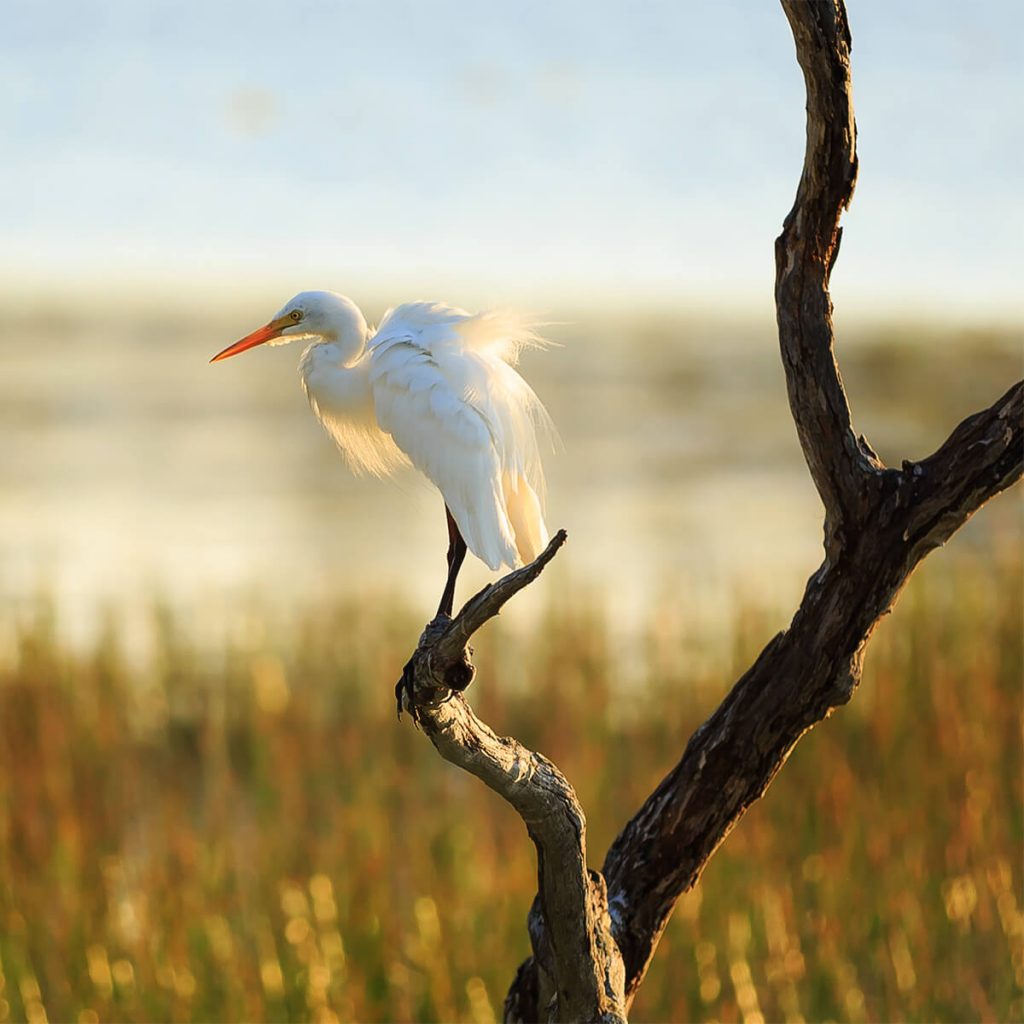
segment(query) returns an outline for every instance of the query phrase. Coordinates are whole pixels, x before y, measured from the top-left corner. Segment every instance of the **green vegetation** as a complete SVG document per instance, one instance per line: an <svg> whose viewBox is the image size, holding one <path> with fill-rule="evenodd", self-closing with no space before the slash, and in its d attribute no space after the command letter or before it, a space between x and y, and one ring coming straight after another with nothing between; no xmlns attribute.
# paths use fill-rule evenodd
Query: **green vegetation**
<svg viewBox="0 0 1024 1024"><path fill-rule="evenodd" d="M394 724L391 686L417 632L413 616L353 605L314 613L279 631L252 611L220 654L200 653L186 623L158 614L156 653L133 665L114 625L85 653L70 651L43 610L17 629L0 680L0 1021L492 1020L527 945L524 921L534 890L533 851L517 818L475 780L442 763L410 723ZM681 901L632 1014L637 1021L1020 1020L1024 1014L1024 917L1022 913L1021 568L1019 551L963 562L940 554L923 567L871 644L862 687L851 704L803 740L765 799L751 811L712 861L699 888ZM600 612L561 598L533 636L515 636L497 622L478 638L479 682L471 693L486 720L555 758L577 786L590 820L591 860L597 865L615 832L678 754L687 737L784 617L765 610L738 615L730 650L703 650L682 616L664 610L637 644L611 644Z"/></svg>

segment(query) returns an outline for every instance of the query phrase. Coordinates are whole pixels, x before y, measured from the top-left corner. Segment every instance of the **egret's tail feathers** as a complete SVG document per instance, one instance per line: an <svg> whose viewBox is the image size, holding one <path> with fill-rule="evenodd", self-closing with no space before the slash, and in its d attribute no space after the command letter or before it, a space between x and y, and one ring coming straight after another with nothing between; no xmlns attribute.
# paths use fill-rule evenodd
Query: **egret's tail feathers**
<svg viewBox="0 0 1024 1024"><path fill-rule="evenodd" d="M538 496L525 477L520 474L516 479L514 485L511 477L507 473L503 477L503 489L508 518L514 534L516 547L521 561L525 564L534 560L547 545L549 537Z"/></svg>

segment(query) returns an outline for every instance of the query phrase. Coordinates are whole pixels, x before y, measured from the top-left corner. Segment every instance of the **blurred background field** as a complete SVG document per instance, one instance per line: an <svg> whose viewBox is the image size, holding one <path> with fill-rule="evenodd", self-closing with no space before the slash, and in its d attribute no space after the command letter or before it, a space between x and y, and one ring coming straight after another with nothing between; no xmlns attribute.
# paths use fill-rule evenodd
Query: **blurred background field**
<svg viewBox="0 0 1024 1024"><path fill-rule="evenodd" d="M8 316L0 334L0 538L0 1020L492 1020L527 945L525 917L534 889L534 855L518 820L475 781L442 764L409 724L394 724L391 687L436 596L443 543L439 498L409 475L391 483L353 480L310 416L293 378L295 350L263 352L223 374L204 359L254 321L234 307L189 317L51 306ZM771 791L715 856L699 889L682 900L632 1014L637 1021L1012 1020L1024 1018L1020 498L1012 493L996 500L923 567L872 645L863 686L852 705L802 742ZM769 321L662 315L638 322L610 314L601 320L559 315L548 331L561 347L528 356L527 371L561 427L562 451L550 460L551 523L568 526L572 541L546 576L479 637L476 701L487 720L555 759L577 785L589 816L593 864L735 677L785 620L820 557L820 511L795 440ZM887 460L930 452L961 417L994 399L1020 370L1020 334L1009 329L855 324L843 334L841 355L858 425ZM460 593L488 578L472 565Z"/></svg>
<svg viewBox="0 0 1024 1024"><path fill-rule="evenodd" d="M73 651L63 642L52 607L21 608L0 673L0 1019L32 1021L493 1020L527 944L524 922L534 890L534 856L519 819L473 779L440 762L421 734L394 721L391 687L422 618L411 608L343 598L283 623L253 603L239 608L224 646L203 652L190 620L151 604L152 653L142 666L127 657L117 619L102 624L92 643ZM750 812L676 911L632 1015L637 1020L775 1021L1020 1020L1024 1014L1024 910L1022 906L1021 557L1019 546L992 544L977 558L967 545L929 559L877 632L856 699L802 741L765 799ZM610 640L613 605L548 588L539 622L526 639L499 620L479 635L475 700L487 720L554 758L575 782L588 812L593 863L752 656L785 620L779 608L747 605L734 609L729 644L710 644L685 613L685 596L649 610L631 645Z"/></svg>
<svg viewBox="0 0 1024 1024"><path fill-rule="evenodd" d="M390 483L353 479L310 415L295 380L295 348L261 352L224 370L206 359L265 315L258 296L191 311L27 303L0 322L0 849L0 1021L492 1020L527 945L525 918L534 890L534 855L517 818L478 784L443 764L409 724L395 725L391 688L438 593L444 545L440 498L409 473ZM997 498L920 571L869 651L865 681L852 705L804 739L762 805L748 815L677 910L632 1015L636 1021L1024 1020L1024 924L1020 497ZM550 523L569 528L571 541L549 572L477 639L479 682L473 696L487 720L555 759L581 791L594 863L748 661L785 622L821 555L820 509L794 436L770 318L667 312L637 318L615 310L552 314L550 352L527 354L525 370L558 422L562 448L549 459ZM888 462L931 452L962 417L995 399L1022 370L1019 329L840 319L840 352L857 424ZM459 590L463 597L490 575L471 559Z"/></svg>

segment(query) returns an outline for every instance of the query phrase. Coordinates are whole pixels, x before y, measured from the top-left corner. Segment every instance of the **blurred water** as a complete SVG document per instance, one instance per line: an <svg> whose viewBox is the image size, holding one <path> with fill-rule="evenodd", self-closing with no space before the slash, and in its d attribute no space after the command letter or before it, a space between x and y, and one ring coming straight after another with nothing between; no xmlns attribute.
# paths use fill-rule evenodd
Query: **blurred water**
<svg viewBox="0 0 1024 1024"><path fill-rule="evenodd" d="M299 346L262 350L210 367L208 356L265 319L263 308L171 316L114 309L73 315L59 309L8 314L0 333L0 598L11 610L44 589L76 630L91 630L104 604L130 616L159 595L203 625L219 630L233 603L258 595L275 614L355 592L432 611L443 580L446 537L440 497L411 471L389 482L354 479L310 414L296 380ZM568 528L571 542L552 570L554 593L589 593L629 621L654 598L681 600L710 620L745 596L792 605L820 555L820 510L794 436L771 321L738 327L678 318L588 320L576 317L547 331L562 347L525 356L524 370L558 423L564 448L549 459L549 524ZM962 416L994 399L1020 373L1020 337L903 330L854 335L841 354L858 426L886 458L918 457L935 447ZM1005 498L984 514L965 544L1018 535L1016 508ZM491 574L470 558L458 593L465 597ZM545 599L538 592L519 601L539 608Z"/></svg>

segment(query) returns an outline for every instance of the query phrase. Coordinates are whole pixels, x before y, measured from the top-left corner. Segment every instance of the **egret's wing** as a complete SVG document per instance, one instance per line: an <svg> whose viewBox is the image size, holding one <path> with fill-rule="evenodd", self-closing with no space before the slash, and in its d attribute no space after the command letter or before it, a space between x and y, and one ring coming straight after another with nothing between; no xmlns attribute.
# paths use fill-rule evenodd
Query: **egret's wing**
<svg viewBox="0 0 1024 1024"><path fill-rule="evenodd" d="M523 347L542 347L548 344L527 322L511 313L496 310L475 314L438 303L421 302L406 304L389 311L368 344L375 358L397 343L415 344L437 367L456 394L486 419L503 472L524 477L539 494L543 493L544 481L538 438L551 442L556 434L547 411L531 387L513 367Z"/></svg>
<svg viewBox="0 0 1024 1024"><path fill-rule="evenodd" d="M369 343L370 379L378 422L409 458L440 489L470 549L492 568L516 564L517 556L533 545L519 543L523 525L509 520L511 510L520 521L522 502L510 509L508 497L530 490L540 524L533 533L544 532L536 494L541 491L543 478L537 443L537 423L547 416L533 391L504 359L517 353L514 334L504 341L485 325L487 314L474 316L452 307L415 302L390 311Z"/></svg>

